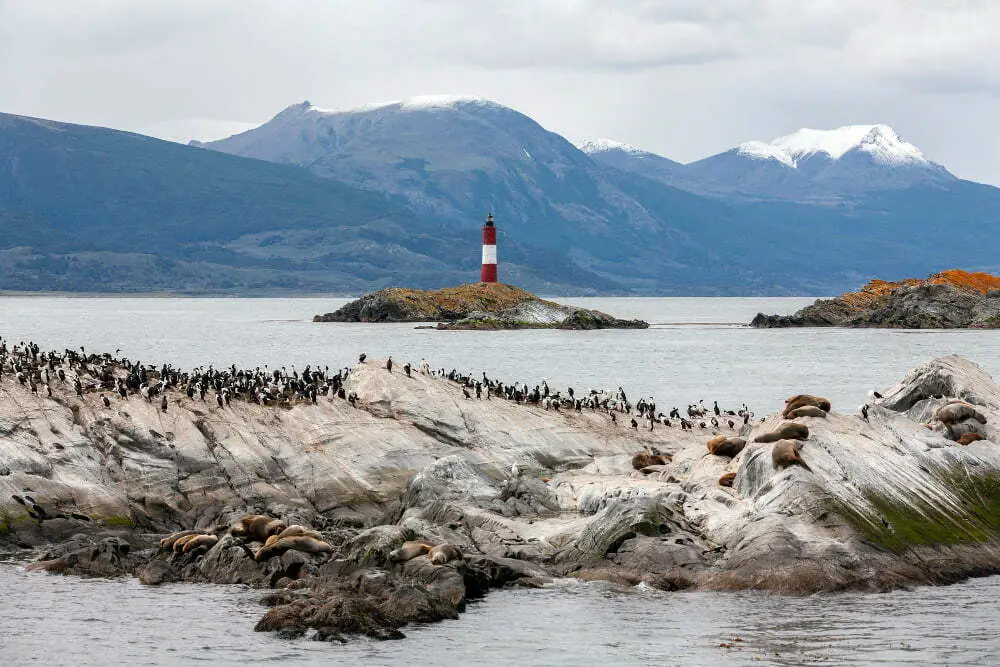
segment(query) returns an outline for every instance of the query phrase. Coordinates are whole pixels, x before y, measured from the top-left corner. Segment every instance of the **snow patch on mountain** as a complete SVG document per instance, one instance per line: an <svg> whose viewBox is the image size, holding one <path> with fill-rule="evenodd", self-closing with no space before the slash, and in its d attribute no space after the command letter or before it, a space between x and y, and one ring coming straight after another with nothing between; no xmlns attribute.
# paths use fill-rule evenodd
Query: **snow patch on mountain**
<svg viewBox="0 0 1000 667"><path fill-rule="evenodd" d="M648 152L634 145L603 138L597 139L585 139L576 144L576 147L584 153L591 154L613 151L619 151L632 154L642 154Z"/></svg>
<svg viewBox="0 0 1000 667"><path fill-rule="evenodd" d="M852 125L829 130L801 129L791 134L780 137L770 142L753 141L742 144L737 149L740 154L756 159L772 159L796 169L801 161L818 154L824 154L834 161L853 151L857 151L869 154L875 163L890 166L919 166L932 164L915 145L905 141L887 124L870 125Z"/></svg>
<svg viewBox="0 0 1000 667"><path fill-rule="evenodd" d="M470 95L452 95L427 95L398 100L368 103L361 106L341 109L331 109L318 107L307 101L299 105L304 111L325 115L331 115L348 114L371 111L391 107L397 107L402 110L422 110L438 108L452 108L464 104L471 104L485 106L500 106L495 102L481 97Z"/></svg>

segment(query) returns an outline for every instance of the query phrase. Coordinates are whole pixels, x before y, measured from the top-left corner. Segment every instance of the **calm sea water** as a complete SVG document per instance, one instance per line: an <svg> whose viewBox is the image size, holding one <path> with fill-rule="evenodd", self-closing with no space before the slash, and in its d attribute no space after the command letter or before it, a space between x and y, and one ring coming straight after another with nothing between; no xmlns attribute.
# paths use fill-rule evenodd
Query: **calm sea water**
<svg viewBox="0 0 1000 667"><path fill-rule="evenodd" d="M23 572L17 565L0 565L0 664L59 665L245 663L407 665L414 662L445 665L736 664L999 664L1000 577L943 588L926 588L883 595L851 595L780 598L764 594L666 593L640 589L618 590L599 584L560 584L545 590L498 592L475 604L457 621L410 629L404 642L377 643L362 640L343 646L280 640L251 632L263 609L255 604L259 593L236 587L176 585L150 590L133 581L86 580ZM454 368L532 383L546 377L553 387L623 387L632 395L655 395L661 406L716 399L725 407L745 401L762 413L776 409L787 395L804 391L830 396L836 409L849 410L864 401L868 391L892 383L915 365L944 354L959 353L1000 374L1000 337L989 331L918 332L867 330L753 330L743 327L758 311L790 313L810 299L576 299L572 302L653 323L644 331L592 331L437 332L406 325L311 324L312 314L334 310L344 299L161 299L1 297L0 334L10 340L34 340L45 348L85 347L95 351L120 351L133 359L189 367L203 364L259 366L349 365L364 351L374 358L391 354L398 361L427 359L434 367Z"/></svg>
<svg viewBox="0 0 1000 667"><path fill-rule="evenodd" d="M791 313L812 300L799 298L711 298L573 299L573 303L605 310L620 317L639 317L653 324L648 330L561 331L551 330L442 332L416 328L410 324L313 324L311 316L338 308L346 299L229 299L0 297L0 336L16 341L32 339L47 349L85 346L94 351L120 351L131 358L156 363L168 362L186 368L204 364L303 368L307 364L335 367L353 364L362 351L374 359L391 355L399 362L427 359L434 368L457 369L534 384L545 377L553 388L571 386L577 390L622 385L631 396L654 395L661 406L683 406L690 402L718 400L723 407L736 407L744 401L760 413L776 410L788 395L805 392L829 396L837 410L855 409L871 390L894 382L915 365L944 354L959 353L977 361L993 374L1000 373L1000 336L994 331L944 331L932 332L822 329L756 330L743 326L758 312Z"/></svg>

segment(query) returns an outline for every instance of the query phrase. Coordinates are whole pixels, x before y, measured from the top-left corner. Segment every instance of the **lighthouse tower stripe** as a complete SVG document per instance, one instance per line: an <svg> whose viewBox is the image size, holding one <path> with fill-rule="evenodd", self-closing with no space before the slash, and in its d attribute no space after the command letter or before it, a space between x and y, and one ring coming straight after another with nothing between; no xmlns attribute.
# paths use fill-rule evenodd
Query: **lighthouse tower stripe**
<svg viewBox="0 0 1000 667"><path fill-rule="evenodd" d="M497 265L497 258L496 245L482 245L482 264L486 265L489 264Z"/></svg>

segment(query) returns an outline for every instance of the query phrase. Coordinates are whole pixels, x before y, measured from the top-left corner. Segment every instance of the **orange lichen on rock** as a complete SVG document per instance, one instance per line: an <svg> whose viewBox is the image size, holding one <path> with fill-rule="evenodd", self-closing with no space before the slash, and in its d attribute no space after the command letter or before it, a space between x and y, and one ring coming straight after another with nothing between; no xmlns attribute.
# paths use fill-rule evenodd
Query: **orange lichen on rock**
<svg viewBox="0 0 1000 667"><path fill-rule="evenodd" d="M972 290L985 294L993 290L1000 290L1000 277L984 272L970 272L954 269L944 271L931 276L927 282L934 284L949 284L959 288Z"/></svg>
<svg viewBox="0 0 1000 667"><path fill-rule="evenodd" d="M469 312L474 311L495 312L516 306L526 301L539 300L533 294L514 286L498 283L473 283L451 288L444 288L434 291L403 288L389 288L383 291L389 299L404 301L420 311L432 315L442 310L454 312Z"/></svg>
<svg viewBox="0 0 1000 667"><path fill-rule="evenodd" d="M860 291L842 294L839 298L848 306L860 309L869 307L877 300L892 293L901 288L919 286L925 284L947 284L958 288L985 294L990 291L1000 289L1000 277L982 272L969 272L956 269L952 269L935 274L926 279L906 279L899 281L887 281L875 279L866 284Z"/></svg>

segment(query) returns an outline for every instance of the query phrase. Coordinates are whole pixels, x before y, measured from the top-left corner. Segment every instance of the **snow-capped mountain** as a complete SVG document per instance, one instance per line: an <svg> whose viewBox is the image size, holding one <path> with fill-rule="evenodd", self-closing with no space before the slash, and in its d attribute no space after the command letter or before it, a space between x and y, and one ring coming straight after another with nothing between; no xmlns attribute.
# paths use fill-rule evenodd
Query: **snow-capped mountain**
<svg viewBox="0 0 1000 667"><path fill-rule="evenodd" d="M578 148L600 164L629 174L638 175L680 189L700 194L723 194L731 189L710 178L689 173L685 165L681 163L633 145L608 139L586 139L577 144Z"/></svg>
<svg viewBox="0 0 1000 667"><path fill-rule="evenodd" d="M370 105L350 110L325 110L306 102L290 106L259 127L220 141L198 145L232 154L305 167L318 175L387 194L445 230L464 230L474 239L485 213L494 213L502 233L557 254L564 261L570 257L583 269L610 276L627 272L660 275L668 269L680 271L699 262L710 263L705 249L686 246L686 239L617 182L622 174L612 171L524 114L490 100L464 96L434 96ZM654 235L673 240L665 249L651 248L647 240ZM537 251L524 250L525 261L538 261ZM631 268L624 265L627 257L637 260ZM508 245L506 253L518 251Z"/></svg>
<svg viewBox="0 0 1000 667"><path fill-rule="evenodd" d="M686 165L686 172L694 177L707 178L723 183L738 191L759 196L801 199L840 197L956 180L944 167L927 159L916 146L904 140L887 124L845 126L831 130L802 129L769 142L750 141L723 153Z"/></svg>
<svg viewBox="0 0 1000 667"><path fill-rule="evenodd" d="M599 169L589 159L558 134L547 131L530 118L510 108L482 98L465 96L427 96L345 110L325 110L306 102L290 106L258 128L203 146L229 153L306 167L316 174L403 197L411 206L444 222L470 223L491 210L510 224L538 223L540 208L571 221L598 225L610 215L623 215L638 226L651 222L640 206L621 200L611 208L593 198L583 206L584 195L601 189Z"/></svg>

